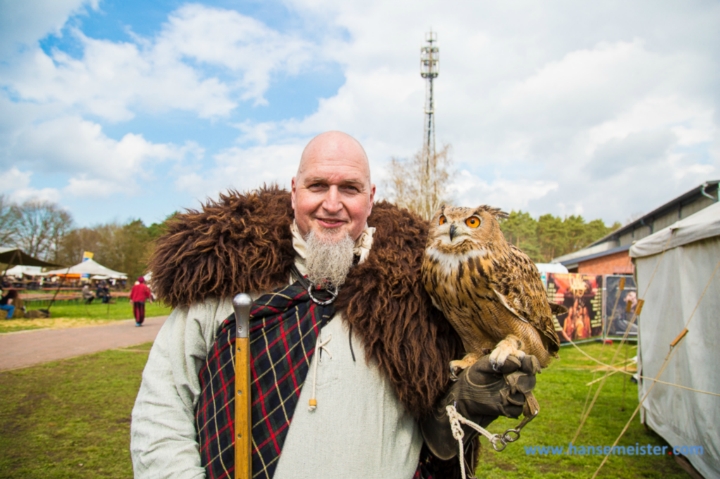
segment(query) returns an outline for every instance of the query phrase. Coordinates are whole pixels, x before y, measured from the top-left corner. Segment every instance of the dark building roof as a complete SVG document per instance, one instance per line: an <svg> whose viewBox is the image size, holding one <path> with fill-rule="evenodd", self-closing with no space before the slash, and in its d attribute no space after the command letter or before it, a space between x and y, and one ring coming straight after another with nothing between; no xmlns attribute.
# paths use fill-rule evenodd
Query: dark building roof
<svg viewBox="0 0 720 479"><path fill-rule="evenodd" d="M594 242L587 247L591 247L611 240L617 239L625 233L636 229L641 226L652 225L654 219L658 218L686 204L691 203L701 196L706 196L718 201L720 197L711 197L705 190L714 187L717 191L720 180L712 180L704 183L681 195L633 221L610 233L604 237ZM716 192L720 195L720 190ZM608 251L604 254L610 254Z"/></svg>
<svg viewBox="0 0 720 479"><path fill-rule="evenodd" d="M626 246L621 246L604 251L575 258L573 258L559 262L564 266L569 269L578 265L583 262L593 259L602 257L629 250L632 245L624 245Z"/></svg>
<svg viewBox="0 0 720 479"><path fill-rule="evenodd" d="M646 229L645 235L653 233L656 226L655 221L676 211L681 211L684 206L694 204L706 197L716 202L720 200L720 190L719 186L720 180L712 180L704 183L683 194L601 238L581 250L558 257L552 260L572 269L581 262L613 254L630 248L630 244L620 245L622 236L629 235L634 239L636 230ZM608 243L608 249L598 251L600 245ZM713 192L715 196L708 195L708 190ZM666 226L661 221L660 229ZM595 250L592 253L586 250ZM621 242L626 242L627 238Z"/></svg>

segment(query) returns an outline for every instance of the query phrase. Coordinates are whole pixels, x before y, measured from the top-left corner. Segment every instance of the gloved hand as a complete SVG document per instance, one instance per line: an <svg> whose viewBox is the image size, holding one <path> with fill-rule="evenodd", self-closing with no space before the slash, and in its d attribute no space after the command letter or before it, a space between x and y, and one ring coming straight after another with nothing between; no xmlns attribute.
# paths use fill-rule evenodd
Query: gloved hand
<svg viewBox="0 0 720 479"><path fill-rule="evenodd" d="M498 372L494 370L489 359L489 355L485 355L470 367L461 372L456 382L452 383L447 393L438 403L433 412L419 422L426 443L434 455L443 460L452 459L458 452L457 442L453 437L446 409L447 405L455 405L456 409L461 415L485 428L500 415L516 418L522 413L526 394L530 393L535 386L535 374L541 371L539 362L534 356L526 355L522 361L510 355ZM478 434L475 430L463 424L464 441L470 441Z"/></svg>

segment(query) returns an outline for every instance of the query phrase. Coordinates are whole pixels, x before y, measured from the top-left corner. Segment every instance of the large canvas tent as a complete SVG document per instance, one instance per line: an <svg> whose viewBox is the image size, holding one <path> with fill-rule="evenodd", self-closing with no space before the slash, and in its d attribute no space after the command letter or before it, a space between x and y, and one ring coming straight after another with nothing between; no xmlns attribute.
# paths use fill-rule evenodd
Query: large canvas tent
<svg viewBox="0 0 720 479"><path fill-rule="evenodd" d="M699 449L686 449L686 457L700 473L707 477L720 477L720 397L698 391L720 393L720 375L717 371L717 364L720 357L720 325L718 318L720 307L720 272L717 265L720 260L720 203L716 203L637 242L629 251L635 263L638 293L645 303L640 316L638 357L640 371L644 378L639 381L639 397L643 398L650 389L670 350L670 345L687 326L688 333L676 346L659 380L684 387L656 383L641 408L641 420L676 448L702 446L702 455Z"/></svg>
<svg viewBox="0 0 720 479"><path fill-rule="evenodd" d="M128 278L125 273L115 271L104 266L91 259L89 259L80 263L68 268L65 268L49 271L44 274L49 275L57 275L78 274L101 275L110 278Z"/></svg>

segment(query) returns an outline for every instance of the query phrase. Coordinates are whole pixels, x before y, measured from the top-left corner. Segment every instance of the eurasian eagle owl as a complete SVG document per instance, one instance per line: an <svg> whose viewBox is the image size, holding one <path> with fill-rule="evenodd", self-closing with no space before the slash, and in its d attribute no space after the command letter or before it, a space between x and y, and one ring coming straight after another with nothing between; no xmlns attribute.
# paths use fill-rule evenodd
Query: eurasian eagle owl
<svg viewBox="0 0 720 479"><path fill-rule="evenodd" d="M451 362L453 372L471 365L481 356L491 352L490 360L494 366L502 366L510 354L522 359L525 353L535 355L544 368L559 349L559 340L554 328L551 309L538 270L528 256L504 239L497 217L507 217L506 213L488 206L475 208L442 206L432 219L422 267L422 279L434 305L441 310L462 339L467 355L462 361Z"/></svg>

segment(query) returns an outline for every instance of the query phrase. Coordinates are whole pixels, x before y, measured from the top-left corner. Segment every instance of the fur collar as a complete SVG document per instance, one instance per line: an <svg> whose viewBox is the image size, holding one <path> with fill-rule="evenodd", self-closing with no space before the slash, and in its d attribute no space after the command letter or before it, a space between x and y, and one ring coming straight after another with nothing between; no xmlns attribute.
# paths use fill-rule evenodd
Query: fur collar
<svg viewBox="0 0 720 479"><path fill-rule="evenodd" d="M366 355L393 384L400 400L411 414L418 417L429 412L437 397L445 390L448 380L448 362L462 354L462 345L457 335L439 311L433 307L420 279L420 271L428 228L427 223L408 211L383 201L375 204L367 225L376 228L372 249L366 261L352 269L335 303L336 310L341 312L363 343ZM287 283L289 270L295 257L290 228L293 216L289 193L276 187L268 187L245 194L232 191L215 201L209 201L201 211L190 211L179 215L170 223L167 233L160 238L150 263L154 293L172 307L186 306L210 297L229 298L241 291L267 291Z"/></svg>

